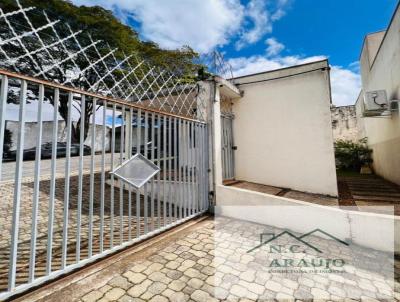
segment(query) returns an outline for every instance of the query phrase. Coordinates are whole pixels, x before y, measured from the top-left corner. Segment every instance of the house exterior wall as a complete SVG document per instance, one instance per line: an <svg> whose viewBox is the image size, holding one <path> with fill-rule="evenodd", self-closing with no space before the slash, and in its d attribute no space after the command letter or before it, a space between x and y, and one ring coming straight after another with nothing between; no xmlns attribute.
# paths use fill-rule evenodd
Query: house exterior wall
<svg viewBox="0 0 400 302"><path fill-rule="evenodd" d="M331 107L332 126L333 134L334 141L341 140L349 140L355 142L359 139L357 123L356 110L354 105L349 106Z"/></svg>
<svg viewBox="0 0 400 302"><path fill-rule="evenodd" d="M328 62L322 61L260 74L237 78L235 82L244 93L242 98L234 101L232 109L235 116L234 125L234 137L237 148L235 159L236 179L268 185L283 187L301 191L337 196L336 172L334 156L330 106L330 92ZM263 81L258 83L243 85L244 82Z"/></svg>
<svg viewBox="0 0 400 302"><path fill-rule="evenodd" d="M28 149L37 146L38 123L34 122L25 122L25 128L24 149ZM13 121L6 121L6 128L10 130L12 134L12 145L10 150L16 150L17 146L18 135L19 129L19 122ZM42 131L42 144L52 142L53 125L53 121L44 121ZM102 130L103 126L99 125L96 125L95 134L95 151L98 152L102 151ZM64 121L58 121L58 129L57 142L66 142L66 130ZM105 140L106 151L110 151L110 143L111 141L110 130L107 126L106 131L106 142ZM91 147L92 125L89 125L89 129L87 137L84 144Z"/></svg>
<svg viewBox="0 0 400 302"><path fill-rule="evenodd" d="M374 34L366 37L361 54L360 61L363 91L386 90L388 100L400 100L400 6L398 6L385 36L382 33ZM393 112L392 117L381 118L371 117L362 118L362 96L356 103L358 119L363 121L360 124L361 131L368 139L368 144L373 150L373 167L375 172L379 175L395 183L400 184L400 123L399 112ZM381 43L380 48L376 49L377 34L381 36Z"/></svg>

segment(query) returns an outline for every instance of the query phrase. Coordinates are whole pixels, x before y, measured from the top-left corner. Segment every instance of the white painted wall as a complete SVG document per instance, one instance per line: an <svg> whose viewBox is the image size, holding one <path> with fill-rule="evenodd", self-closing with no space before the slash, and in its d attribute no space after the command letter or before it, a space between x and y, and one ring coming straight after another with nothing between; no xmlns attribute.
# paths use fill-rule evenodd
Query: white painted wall
<svg viewBox="0 0 400 302"><path fill-rule="evenodd" d="M319 62L238 78L234 81L244 93L243 97L233 102L235 144L238 148L235 154L236 179L308 192L337 196L337 190L330 108L330 92L328 64L325 60ZM240 84L255 81L264 81L257 83L245 85Z"/></svg>
<svg viewBox="0 0 400 302"><path fill-rule="evenodd" d="M400 6L399 4L390 25L386 32L375 33L366 37L363 47L360 60L363 91L386 90L389 100L400 99ZM368 143L373 150L373 166L376 173L389 180L400 185L400 121L399 112L394 113L391 118L361 118L361 107L362 97L360 97L356 105L358 118L363 120L359 123L362 132L368 137Z"/></svg>
<svg viewBox="0 0 400 302"><path fill-rule="evenodd" d="M400 217L392 215L386 215L355 211L351 207L341 208L329 207L277 196L252 191L238 188L219 185L217 189L218 202L214 210L216 214L291 230L298 232L305 233L316 228L319 228L341 239L349 239L355 244L387 252L400 252L400 237L394 235L400 233ZM390 209L393 210L391 205Z"/></svg>
<svg viewBox="0 0 400 302"><path fill-rule="evenodd" d="M38 127L38 123L34 122L26 122L25 125L25 130L24 149L28 149L37 146ZM18 138L19 126L19 122L13 121L7 121L6 128L10 130L12 134L12 145L11 150L16 150L17 146ZM42 144L52 142L53 122L51 121L43 121L42 138ZM97 152L102 151L102 130L103 126L99 125L96 125L95 134L95 151ZM66 129L64 121L58 121L58 135L57 142L66 142ZM110 151L111 135L111 131L107 126L106 131L106 142L105 140L106 151ZM90 124L88 134L84 144L91 147L92 124Z"/></svg>

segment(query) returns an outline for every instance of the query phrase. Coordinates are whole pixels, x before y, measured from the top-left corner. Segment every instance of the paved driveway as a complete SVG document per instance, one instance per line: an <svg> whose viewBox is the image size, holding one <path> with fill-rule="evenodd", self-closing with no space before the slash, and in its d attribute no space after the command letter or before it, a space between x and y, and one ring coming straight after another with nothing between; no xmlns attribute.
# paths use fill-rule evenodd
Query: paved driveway
<svg viewBox="0 0 400 302"><path fill-rule="evenodd" d="M394 276L399 277L397 272L393 272L393 259L376 251L363 249L358 247L350 247L324 239L309 238L308 243L313 244L324 250L324 257L331 259L343 258L347 263L330 273L321 267L321 271L285 272L272 271L268 263L275 254L266 251L264 247L249 253L248 249L258 240L260 231L279 231L279 229L267 226L224 218L204 221L152 245L150 244L141 250L125 254L113 260L102 268L83 277L76 276L73 282L66 280L64 284L58 284L56 288L48 287L42 294L49 294L42 301L90 301L250 301L292 301L297 300L344 301L349 299L375 301L391 301L395 298L400 299L400 282L393 280ZM311 251L298 254L282 253L278 259L291 256L293 261L301 259L309 260L316 255ZM294 238L290 237L283 238L282 244L290 242ZM32 301L36 301L40 294L30 297ZM395 262L394 266L399 269L399 263Z"/></svg>

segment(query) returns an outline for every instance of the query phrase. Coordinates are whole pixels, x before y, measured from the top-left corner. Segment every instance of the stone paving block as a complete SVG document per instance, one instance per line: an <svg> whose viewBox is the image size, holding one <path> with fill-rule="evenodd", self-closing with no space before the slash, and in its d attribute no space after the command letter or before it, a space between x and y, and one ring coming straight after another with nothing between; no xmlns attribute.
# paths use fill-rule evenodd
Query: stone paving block
<svg viewBox="0 0 400 302"><path fill-rule="evenodd" d="M330 299L330 295L327 291L317 288L312 288L311 291L312 296L313 294L314 299L319 299L328 300Z"/></svg>
<svg viewBox="0 0 400 302"><path fill-rule="evenodd" d="M207 302L212 300L210 299L213 299L207 292L200 290L196 290L190 295L191 299L192 299L197 302Z"/></svg>
<svg viewBox="0 0 400 302"><path fill-rule="evenodd" d="M169 300L165 297L161 295L157 295L153 297L148 301L151 302L168 302Z"/></svg>
<svg viewBox="0 0 400 302"><path fill-rule="evenodd" d="M170 262L166 263L165 267L170 269L174 269L174 270L178 268L180 265L180 263L176 261L168 261Z"/></svg>
<svg viewBox="0 0 400 302"><path fill-rule="evenodd" d="M127 279L122 276L119 276L115 277L108 282L109 285L113 287L118 287L126 290L132 286L132 282L131 284Z"/></svg>
<svg viewBox="0 0 400 302"><path fill-rule="evenodd" d="M266 282L265 286L266 288L275 292L279 292L282 286L278 283L274 281L270 280Z"/></svg>
<svg viewBox="0 0 400 302"><path fill-rule="evenodd" d="M167 287L167 285L161 282L154 282L148 287L147 291L151 293L156 295L162 293Z"/></svg>
<svg viewBox="0 0 400 302"><path fill-rule="evenodd" d="M119 288L114 288L109 291L105 293L104 298L105 298L111 301L118 301L120 297L122 297L125 293L125 291L123 289Z"/></svg>
<svg viewBox="0 0 400 302"><path fill-rule="evenodd" d="M171 278L167 277L164 273L158 272L154 272L148 276L149 279L153 281L156 281L161 282L167 284L171 282L172 280Z"/></svg>
<svg viewBox="0 0 400 302"><path fill-rule="evenodd" d="M180 280L175 280L173 281L167 286L173 290L178 292L182 290L186 285L186 283Z"/></svg>
<svg viewBox="0 0 400 302"><path fill-rule="evenodd" d="M147 278L146 275L145 275L141 273L136 273L129 271L123 274L123 276L127 278L129 281L130 282L134 284L139 284Z"/></svg>
<svg viewBox="0 0 400 302"><path fill-rule="evenodd" d="M133 297L139 297L144 293L145 293L147 289L152 283L149 279L145 280L140 284L136 285L132 287L128 290L128 294Z"/></svg>
<svg viewBox="0 0 400 302"><path fill-rule="evenodd" d="M189 296L184 294L183 292L175 292L169 296L168 297L171 302L184 302L189 300Z"/></svg>
<svg viewBox="0 0 400 302"><path fill-rule="evenodd" d="M174 280L178 279L184 274L181 272L176 270L172 270L170 271L166 274L167 276L168 277Z"/></svg>
<svg viewBox="0 0 400 302"><path fill-rule="evenodd" d="M201 280L196 278L193 278L189 280L188 285L193 288L196 289L197 289L201 288L204 283L205 282Z"/></svg>
<svg viewBox="0 0 400 302"><path fill-rule="evenodd" d="M82 300L85 302L92 302L96 301L102 297L103 295L103 293L97 290L94 290L82 297Z"/></svg>

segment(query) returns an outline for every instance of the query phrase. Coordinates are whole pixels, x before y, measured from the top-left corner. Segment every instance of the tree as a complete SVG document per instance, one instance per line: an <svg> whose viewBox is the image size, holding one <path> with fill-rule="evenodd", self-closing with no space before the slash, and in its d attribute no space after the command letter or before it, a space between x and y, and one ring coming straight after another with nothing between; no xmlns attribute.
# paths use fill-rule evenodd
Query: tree
<svg viewBox="0 0 400 302"><path fill-rule="evenodd" d="M43 77L51 81L70 85L85 90L93 89L93 85L99 82L101 76L107 74L108 70L125 59L127 55L134 54L144 59L151 65L161 66L179 72L185 78L193 78L198 67L193 60L199 56L190 47L186 46L176 50L163 50L156 43L140 41L137 32L130 27L121 23L110 11L98 6L93 7L77 6L68 1L60 0L20 0L21 6L26 7L34 6L38 9L27 13L32 24L36 29L49 23L41 12L45 11L51 21L60 20L54 27L57 33L50 27L40 31L38 35L32 34L23 38L24 48L17 39L0 46L5 52L0 52L0 67L12 69L25 74ZM85 137L86 139L93 103L88 99L85 111L80 113L80 119L72 125L72 142L78 142L80 138L80 130L83 117L85 121ZM30 25L21 13L12 17L11 23L15 31L19 33L30 31ZM100 84L95 86L94 92L105 94L112 93L108 90L115 83L115 78L107 77ZM61 94L58 110L61 117L67 122L68 117L67 94ZM4 12L17 11L18 7L15 0L3 0L0 5ZM0 24L0 38L4 41L12 37L12 33L6 24ZM94 62L117 47L117 52L92 68L90 62ZM120 79L129 72L130 67L114 69L113 75ZM82 54L81 49L98 40L105 41L96 45L96 49L90 47ZM46 101L54 104L52 91L46 91L45 96ZM77 35L74 39L67 39L71 32L76 32L81 30L86 33ZM9 102L19 103L18 96L11 93ZM125 63L134 67L137 63L133 57ZM67 60L69 53L79 54L72 60ZM13 65L13 61L6 57L5 54L12 58L19 58L17 63ZM142 75L146 73L148 69L147 65L141 69ZM54 46L44 49L42 43ZM27 57L24 47L32 53ZM37 88L31 87L32 91L37 95ZM56 43L61 39L66 39L63 43ZM53 65L57 66L50 69Z"/></svg>

